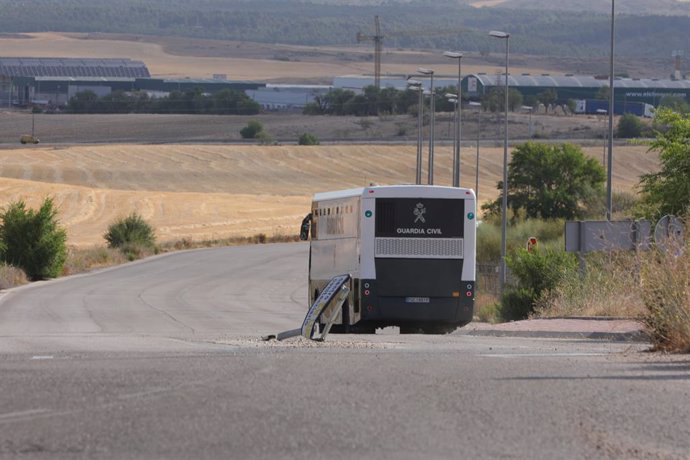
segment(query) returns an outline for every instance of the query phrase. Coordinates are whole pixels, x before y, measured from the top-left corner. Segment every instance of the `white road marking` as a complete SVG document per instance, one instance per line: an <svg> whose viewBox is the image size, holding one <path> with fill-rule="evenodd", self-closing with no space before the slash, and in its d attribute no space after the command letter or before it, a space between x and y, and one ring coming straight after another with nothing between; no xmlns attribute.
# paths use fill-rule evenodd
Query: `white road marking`
<svg viewBox="0 0 690 460"><path fill-rule="evenodd" d="M47 409L34 409L30 410L13 412L2 414L0 414L0 420L5 420L30 416L46 413L50 411Z"/></svg>
<svg viewBox="0 0 690 460"><path fill-rule="evenodd" d="M31 360L49 360L54 359L54 356L50 355L36 355L32 357Z"/></svg>

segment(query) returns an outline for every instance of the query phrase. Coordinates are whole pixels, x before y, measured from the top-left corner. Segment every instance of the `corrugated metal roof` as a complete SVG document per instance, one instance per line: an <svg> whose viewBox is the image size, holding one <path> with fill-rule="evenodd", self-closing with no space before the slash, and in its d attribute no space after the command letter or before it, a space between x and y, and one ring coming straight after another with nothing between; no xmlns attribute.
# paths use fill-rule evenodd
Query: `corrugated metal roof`
<svg viewBox="0 0 690 460"><path fill-rule="evenodd" d="M144 62L128 59L54 58L14 57L0 57L0 75L15 77L97 77L134 78L147 78L151 76Z"/></svg>
<svg viewBox="0 0 690 460"><path fill-rule="evenodd" d="M39 82L105 82L134 82L137 80L134 78L110 77L33 77L34 81Z"/></svg>
<svg viewBox="0 0 690 460"><path fill-rule="evenodd" d="M576 75L550 75L546 74L536 75L525 74L519 75L515 75L509 74L508 81L509 86L522 87L568 87L597 88L610 85L608 78L604 79L595 78L594 76ZM686 89L690 88L690 80L643 79L617 78L614 81L614 88L667 88ZM483 86L503 86L505 83L505 74L472 74L468 76L477 78Z"/></svg>

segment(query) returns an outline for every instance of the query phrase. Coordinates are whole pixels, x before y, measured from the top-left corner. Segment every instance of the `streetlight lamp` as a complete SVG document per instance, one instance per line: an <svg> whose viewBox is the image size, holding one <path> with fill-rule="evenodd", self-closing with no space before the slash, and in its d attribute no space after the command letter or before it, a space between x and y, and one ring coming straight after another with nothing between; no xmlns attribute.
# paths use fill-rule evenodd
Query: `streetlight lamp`
<svg viewBox="0 0 690 460"><path fill-rule="evenodd" d="M433 185L434 154L435 105L435 96L433 83L434 81L434 72L432 69L418 68L417 72L423 75L430 75L430 126L429 143L428 176L428 184Z"/></svg>
<svg viewBox="0 0 690 460"><path fill-rule="evenodd" d="M422 159L423 131L423 117L424 91L422 82L414 79L408 79L407 84L409 88L418 91L419 95L418 110L418 120L417 151L416 166L415 183L420 186L421 182Z"/></svg>
<svg viewBox="0 0 690 460"><path fill-rule="evenodd" d="M613 145L613 128L614 106L614 43L615 21L615 0L611 0L611 29L610 48L609 103L608 150L607 186L607 220L611 221L612 215L612 167Z"/></svg>
<svg viewBox="0 0 690 460"><path fill-rule="evenodd" d="M455 118L455 135L453 169L453 187L460 187L460 177L461 165L460 160L461 138L461 116L462 104L461 81L461 62L463 55L461 52L453 51L447 51L442 54L450 59L457 59L458 63L457 99Z"/></svg>
<svg viewBox="0 0 690 460"><path fill-rule="evenodd" d="M500 278L499 281L501 296L503 295L506 279L507 227L507 209L508 175L508 105L509 101L508 94L508 76L509 54L509 40L510 34L502 31L490 31L489 35L494 38L505 39L506 48L505 69L505 107L504 132L503 178L502 203L502 226L501 249Z"/></svg>
<svg viewBox="0 0 690 460"><path fill-rule="evenodd" d="M476 150L476 164L475 187L475 196L478 203L479 177L479 153L480 131L480 119L481 103L473 101L469 101L469 105L473 107L477 107L477 127Z"/></svg>

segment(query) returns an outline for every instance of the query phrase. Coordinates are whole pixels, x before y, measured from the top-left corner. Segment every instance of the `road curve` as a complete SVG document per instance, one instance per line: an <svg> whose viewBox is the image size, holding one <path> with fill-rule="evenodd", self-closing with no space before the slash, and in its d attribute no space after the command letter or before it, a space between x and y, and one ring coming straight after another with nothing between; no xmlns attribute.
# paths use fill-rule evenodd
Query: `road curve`
<svg viewBox="0 0 690 460"><path fill-rule="evenodd" d="M173 253L92 273L29 285L0 295L0 341L5 341L5 350L19 347L21 351L32 351L29 344L55 340L74 350L82 344L89 349L106 338L144 336L150 339L176 339L205 340L224 335L256 335L299 327L306 311L307 244L267 244L260 248L248 246L206 249ZM118 348L125 346L125 341L119 341Z"/></svg>
<svg viewBox="0 0 690 460"><path fill-rule="evenodd" d="M0 458L45 459L123 458L360 459L493 459L500 458L559 459L687 459L690 451L688 389L690 367L686 358L639 353L646 345L590 341L466 336L460 333L441 336L399 335L392 331L362 336L332 335L322 344L301 339L262 343L257 335L297 327L305 313L307 245L281 244L202 250L170 254L111 269L11 290L0 297Z"/></svg>

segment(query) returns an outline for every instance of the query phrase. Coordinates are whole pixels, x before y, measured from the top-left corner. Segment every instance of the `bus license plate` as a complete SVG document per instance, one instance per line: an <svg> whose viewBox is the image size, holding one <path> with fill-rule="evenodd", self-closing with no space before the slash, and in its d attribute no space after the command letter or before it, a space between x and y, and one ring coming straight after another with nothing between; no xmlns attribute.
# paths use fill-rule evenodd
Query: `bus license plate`
<svg viewBox="0 0 690 460"><path fill-rule="evenodd" d="M405 302L408 303L430 303L430 298L428 297L406 297Z"/></svg>

